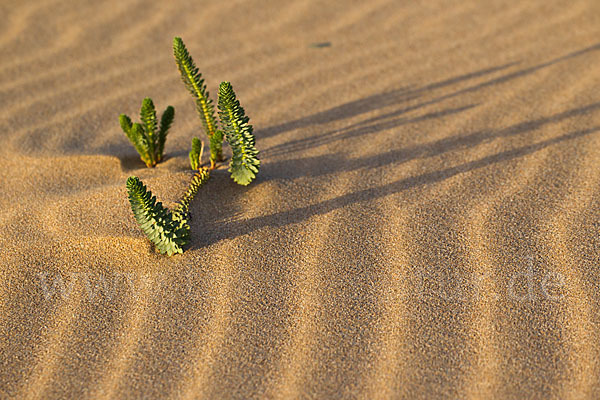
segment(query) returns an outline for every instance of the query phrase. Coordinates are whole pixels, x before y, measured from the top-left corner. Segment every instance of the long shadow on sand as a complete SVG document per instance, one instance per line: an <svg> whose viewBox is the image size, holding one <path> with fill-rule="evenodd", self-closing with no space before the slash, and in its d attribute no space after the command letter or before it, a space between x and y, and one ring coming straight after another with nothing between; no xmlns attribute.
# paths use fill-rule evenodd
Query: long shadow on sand
<svg viewBox="0 0 600 400"><path fill-rule="evenodd" d="M517 64L517 62L512 62L503 65L484 69L450 78L445 80L433 83L419 88L413 89L409 87L377 94L330 108L330 109L291 121L262 129L257 133L262 138L271 137L288 131L307 127L307 126L323 124L352 117L390 106L394 106L415 99L428 92L433 90L490 74L510 67ZM420 106L413 106L394 113L398 114L418 108Z"/></svg>
<svg viewBox="0 0 600 400"><path fill-rule="evenodd" d="M331 154L319 156L268 162L269 155L278 153L289 154L333 141L380 132L423 120L439 118L469 110L477 105L472 104L430 112L418 117L401 117L404 113L442 102L466 93L513 80L565 60L600 49L600 43L531 67L516 71L409 106L404 106L396 110L359 122L337 131L331 131L311 137L301 139L268 149L264 153L266 158L258 181L289 179L378 168L404 163L415 159L433 157L449 152L474 147L492 140L520 135L566 119L595 112L600 106L600 102L569 110L553 115L519 123L502 129L481 131L457 135L432 142L401 149L388 150L373 156L345 159ZM219 207L211 212L198 208L191 210L196 215L191 225L197 225L196 229L204 235L193 239L192 248L203 247L227 238L238 237L266 227L280 227L300 222L358 202L373 200L415 188L443 181L457 175L526 156L550 146L598 132L600 127L591 127L491 155L440 170L427 172L379 186L369 187L331 199L291 210L249 219L236 219L234 206ZM390 92L345 104L317 114L279 125L257 132L258 137L272 136L291 130L315 124L321 124L350 117L380 108L393 106L415 98L428 91L503 70L516 64L512 63L459 76L425 86L419 89ZM245 195L247 189L225 185L214 185L219 187L202 194L206 198L198 203L210 204L213 197L215 201L224 198L234 199ZM217 180L227 178L215 176Z"/></svg>
<svg viewBox="0 0 600 400"><path fill-rule="evenodd" d="M404 119L396 119L404 114L463 95L520 78L556 64L590 52L600 50L600 43L536 65L507 73L497 77L414 104L367 119L339 130L327 131L311 137L298 139L265 149L263 154L270 156L288 153L311 148L335 141L392 128L396 122L399 126L404 123ZM302 128L311 125L322 124L359 115L368 112L390 106L402 104L422 96L434 90L487 75L510 68L520 62L513 62L498 66L484 69L437 82L415 89L402 89L397 91L387 92L337 106L325 111L282 124L260 130L257 134L260 137L268 137L291 130ZM451 110L437 111L443 113Z"/></svg>
<svg viewBox="0 0 600 400"><path fill-rule="evenodd" d="M575 131L536 143L501 152L455 166L402 179L384 185L368 188L303 207L245 220L237 220L221 223L217 226L210 226L215 224L214 215L195 220L191 223L199 225L198 231L207 233L203 237L194 239L193 247L202 247L224 239L244 235L265 227L280 227L304 221L314 216L325 214L354 203L367 201L384 197L415 188L440 182L460 174L487 167L494 164L508 161L529 155L553 145L583 137L600 131L600 125L588 129ZM504 130L494 136L498 137L523 133L536 128L537 124L523 123L521 130ZM600 103L595 103L593 107L589 106L581 109L593 110L600 107ZM434 145L425 156L434 155L436 145Z"/></svg>
<svg viewBox="0 0 600 400"><path fill-rule="evenodd" d="M458 135L442 139L429 143L383 152L374 156L353 159L337 158L327 155L266 163L263 167L261 173L263 179L284 179L297 178L303 176L319 176L339 172L349 172L364 168L371 169L393 164L398 164L421 158L435 157L444 153L473 147L499 138L514 136L538 129L544 126L577 116L583 116L600 108L600 102L569 110L550 116L520 123L495 131L480 131L464 135ZM456 109L446 110L438 113L434 113L412 119L407 119L404 123L447 115L474 107L472 105Z"/></svg>

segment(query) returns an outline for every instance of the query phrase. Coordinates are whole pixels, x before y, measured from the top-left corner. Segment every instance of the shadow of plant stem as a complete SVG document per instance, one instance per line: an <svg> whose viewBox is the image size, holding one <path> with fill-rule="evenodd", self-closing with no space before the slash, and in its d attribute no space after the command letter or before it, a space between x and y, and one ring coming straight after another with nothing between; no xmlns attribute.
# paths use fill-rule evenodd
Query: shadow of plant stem
<svg viewBox="0 0 600 400"><path fill-rule="evenodd" d="M352 117L390 106L402 103L416 98L429 91L447 86L467 80L473 79L505 69L518 63L511 62L503 65L484 69L450 78L445 80L433 83L417 89L411 89L407 87L374 95L333 107L327 110L320 112L295 120L263 129L260 132L260 137L267 138L278 134L312 125L323 124Z"/></svg>
<svg viewBox="0 0 600 400"><path fill-rule="evenodd" d="M348 159L327 155L267 163L262 171L263 179L290 179L305 176L319 176L339 172L348 172L364 168L372 169L389 165L403 163L419 158L434 157L452 151L473 147L498 138L514 136L538 129L546 125L559 122L566 119L584 115L593 111L600 109L600 101L583 107L576 108L550 116L520 123L495 131L481 131L465 135L457 135L432 142L401 149L384 152L375 156ZM474 106L467 106L462 108L448 110L398 122L398 125L449 114L471 108ZM344 135L351 135L351 132ZM390 129L386 125L385 129ZM358 134L363 134L361 130Z"/></svg>
<svg viewBox="0 0 600 400"><path fill-rule="evenodd" d="M368 97L331 108L325 111L282 124L266 128L259 133L259 137L270 137L291 130L302 128L310 125L326 123L351 117L386 107L406 102L434 90L487 75L512 67L521 62L513 62L502 65L484 69L437 82L415 89L402 89ZM367 125L379 120L391 118L468 93L492 86L505 83L514 79L520 78L563 61L594 51L600 50L600 43L584 48L536 65L505 74L495 78L451 92L417 104L370 118L355 124L357 128L362 125ZM284 145L271 148L265 151L281 150Z"/></svg>
<svg viewBox="0 0 600 400"><path fill-rule="evenodd" d="M473 108L477 106L475 103L470 105L464 106L438 111L431 112L417 117L405 118L398 118L369 125L355 124L347 128L330 131L320 135L294 140L268 149L263 152L266 156L281 155L304 150L309 147L316 147L341 140L352 138L375 133L405 125L443 117L459 113Z"/></svg>

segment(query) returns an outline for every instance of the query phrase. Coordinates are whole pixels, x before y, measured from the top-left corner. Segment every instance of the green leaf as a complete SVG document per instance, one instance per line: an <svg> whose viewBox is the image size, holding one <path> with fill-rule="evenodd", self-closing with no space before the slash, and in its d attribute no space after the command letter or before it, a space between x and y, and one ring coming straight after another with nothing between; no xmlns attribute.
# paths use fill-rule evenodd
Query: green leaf
<svg viewBox="0 0 600 400"><path fill-rule="evenodd" d="M196 104L196 108L200 117L208 137L211 138L216 134L216 119L214 106L208 92L202 75L196 66L185 45L180 37L174 37L173 44L174 56L179 69L182 81L195 100ZM210 142L211 155L211 159L222 160L222 145L214 140Z"/></svg>
<svg viewBox="0 0 600 400"><path fill-rule="evenodd" d="M190 165L192 170L200 170L201 160L200 160L202 149L202 143L199 138L193 136L192 141L192 148L189 153Z"/></svg>
<svg viewBox="0 0 600 400"><path fill-rule="evenodd" d="M122 129L125 133L128 137L132 127L132 122L130 118L126 115L122 113L119 117L119 121Z"/></svg>
<svg viewBox="0 0 600 400"><path fill-rule="evenodd" d="M170 128L174 119L175 112L173 106L168 106L163 113L161 117L160 128L158 134L157 146L156 153L157 161L161 161L163 157L164 147L166 140L167 135Z"/></svg>
<svg viewBox="0 0 600 400"><path fill-rule="evenodd" d="M249 120L236 97L234 90L229 82L221 82L219 89L219 96L218 105L221 124L228 142L232 149L233 155L231 160L229 169L232 179L237 183L241 185L248 185L255 177L259 170L260 164L258 157L258 151L255 146L255 140L252 126L248 123Z"/></svg>
<svg viewBox="0 0 600 400"><path fill-rule="evenodd" d="M156 156L157 134L156 136L157 128L157 120L155 107L152 100L149 98L145 98L142 103L141 109L140 116L144 129L148 146L148 151L151 157L153 164L156 164Z"/></svg>
<svg viewBox="0 0 600 400"><path fill-rule="evenodd" d="M148 147L147 140L145 135L143 126L139 123L134 123L127 136L138 152L142 161L149 167L153 166Z"/></svg>
<svg viewBox="0 0 600 400"><path fill-rule="evenodd" d="M157 128L157 120L155 107L151 98L145 98L142 103L140 114L142 124L138 123L132 123L131 119L125 114L120 115L119 120L121 127L140 155L140 158L145 162L148 167L153 167L162 160L164 148L168 131L174 119L174 108L168 105L161 118L160 129Z"/></svg>
<svg viewBox="0 0 600 400"><path fill-rule="evenodd" d="M223 157L222 156L222 143L224 138L224 134L222 130L217 130L214 135L209 138L210 152L210 159L212 164L217 162L222 161Z"/></svg>
<svg viewBox="0 0 600 400"><path fill-rule="evenodd" d="M135 218L144 233L147 237L161 254L166 254L170 256L174 254L183 252L183 246L188 243L190 228L186 221L175 219L172 213L160 203L137 177L132 176L127 179L127 187L130 204Z"/></svg>

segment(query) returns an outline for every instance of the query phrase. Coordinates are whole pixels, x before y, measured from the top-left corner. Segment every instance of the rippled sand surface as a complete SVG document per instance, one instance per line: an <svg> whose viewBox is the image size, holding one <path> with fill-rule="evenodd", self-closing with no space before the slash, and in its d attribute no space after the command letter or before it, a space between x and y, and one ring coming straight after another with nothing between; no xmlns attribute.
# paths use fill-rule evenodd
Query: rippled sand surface
<svg viewBox="0 0 600 400"><path fill-rule="evenodd" d="M67 398L280 399L600 399L600 186L600 2L590 1L312 1L154 2L132 1L8 1L0 5L0 270L0 398L55 399ZM169 258L156 255L131 216L124 185L128 175L138 175L162 201L173 206L190 180L187 157L191 137L202 133L192 100L180 81L170 48L173 36L182 36L214 95L221 80L231 81L254 126L263 166L257 181L246 188L234 185L225 169L217 170L192 204L192 243L184 254ZM154 169L146 169L120 129L118 114L136 115L145 96L150 96L161 111L170 103L177 113L166 147L167 160Z"/></svg>

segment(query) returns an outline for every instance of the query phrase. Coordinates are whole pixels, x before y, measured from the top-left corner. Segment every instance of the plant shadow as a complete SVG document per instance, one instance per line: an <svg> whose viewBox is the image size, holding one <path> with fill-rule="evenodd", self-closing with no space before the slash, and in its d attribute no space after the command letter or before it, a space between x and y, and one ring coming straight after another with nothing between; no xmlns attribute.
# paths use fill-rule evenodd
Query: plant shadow
<svg viewBox="0 0 600 400"><path fill-rule="evenodd" d="M536 65L510 72L506 70L518 64L514 62L461 75L417 88L405 88L368 97L331 108L325 111L257 131L257 139L270 137L290 131L354 117L385 108L385 112L335 130L330 130L311 136L299 138L264 150L262 170L253 186L273 181L281 182L307 177L329 175L396 165L419 159L438 156L446 153L474 147L496 139L522 135L548 125L597 111L600 107L600 102L568 110L552 115L522 122L502 129L492 129L458 134L431 142L398 149L383 149L379 154L347 159L336 154L329 154L269 161L270 157L295 154L334 142L378 133L412 123L458 114L472 109L479 104L448 107L427 112L419 116L404 116L408 112L439 104L467 93L509 82L560 62L600 49L600 43ZM440 182L460 174L529 155L550 146L596 133L600 127L593 127L562 134L556 137L434 171L430 171L382 185L363 188L337 197L288 210L250 218L242 218L245 198L254 187L241 187L231 182L225 171L218 171L207 185L211 189L199 192L199 197L192 209L192 230L200 233L192 238L191 248L202 248L223 240L242 236L267 227L281 227L301 222L352 204L380 198L411 189ZM412 104L406 104L422 97L435 90L499 72L503 74Z"/></svg>
<svg viewBox="0 0 600 400"><path fill-rule="evenodd" d="M332 122L357 116L390 106L395 106L415 99L428 92L433 90L490 74L510 67L517 64L517 62L512 62L506 64L476 71L454 77L427 85L420 88L414 88L408 87L381 93L333 107L327 110L294 120L262 129L259 133L261 138L268 138L288 131L309 127L307 126L325 124ZM406 112L411 110L405 109Z"/></svg>
<svg viewBox="0 0 600 400"><path fill-rule="evenodd" d="M202 232L202 237L193 238L191 248L201 248L225 239L229 239L248 234L254 231L268 227L276 228L305 221L317 215L322 215L355 203L368 201L399 193L411 189L437 183L461 174L490 166L497 163L509 161L529 155L559 143L583 137L600 131L600 125L587 129L570 132L550 139L483 157L479 159L443 169L429 172L398 180L387 184L363 189L331 199L286 211L278 212L268 215L243 220L235 218L236 210L228 209L215 209L217 215L206 213L204 208L196 207L198 218L194 218L192 230L196 232ZM227 198L244 196L247 189L241 191L231 186L218 192ZM590 110L600 108L600 103L596 103L593 107L584 107ZM522 133L526 132L531 129L523 129Z"/></svg>

